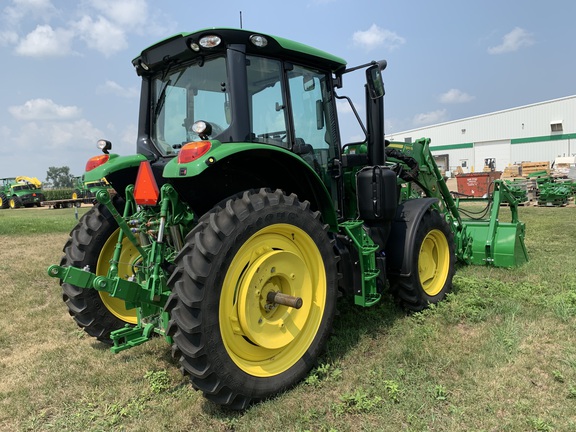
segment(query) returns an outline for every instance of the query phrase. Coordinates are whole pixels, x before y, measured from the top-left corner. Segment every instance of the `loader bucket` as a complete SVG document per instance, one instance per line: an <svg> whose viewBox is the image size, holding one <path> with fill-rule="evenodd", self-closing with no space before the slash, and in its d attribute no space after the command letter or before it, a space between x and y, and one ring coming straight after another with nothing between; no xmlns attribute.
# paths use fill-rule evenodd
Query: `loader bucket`
<svg viewBox="0 0 576 432"><path fill-rule="evenodd" d="M520 222L510 222L502 223L490 220L486 221L482 221L462 220L467 233L472 240L470 263L476 265L489 265L497 267L514 267L519 266L528 261L528 256L524 242L525 228L524 224Z"/></svg>
<svg viewBox="0 0 576 432"><path fill-rule="evenodd" d="M498 267L517 267L528 261L528 255L524 241L525 235L525 224L518 219L517 200L505 184L498 179L494 184L494 191L490 199L483 200L489 204L489 209L486 213L490 219L461 219L464 234L463 238L468 236L466 248L467 252L464 257L464 261L477 265L488 265ZM501 222L500 210L503 203L508 206L502 208L511 211L510 222ZM468 201L484 201L481 199L465 200Z"/></svg>

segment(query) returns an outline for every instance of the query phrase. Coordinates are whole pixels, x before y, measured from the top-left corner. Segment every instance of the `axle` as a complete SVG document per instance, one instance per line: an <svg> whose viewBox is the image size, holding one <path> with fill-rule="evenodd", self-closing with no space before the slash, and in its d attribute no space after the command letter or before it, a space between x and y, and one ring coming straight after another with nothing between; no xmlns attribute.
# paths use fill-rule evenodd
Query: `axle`
<svg viewBox="0 0 576 432"><path fill-rule="evenodd" d="M278 304L288 306L296 309L300 309L303 304L303 300L299 297L295 297L279 292L269 292L267 296L267 303Z"/></svg>

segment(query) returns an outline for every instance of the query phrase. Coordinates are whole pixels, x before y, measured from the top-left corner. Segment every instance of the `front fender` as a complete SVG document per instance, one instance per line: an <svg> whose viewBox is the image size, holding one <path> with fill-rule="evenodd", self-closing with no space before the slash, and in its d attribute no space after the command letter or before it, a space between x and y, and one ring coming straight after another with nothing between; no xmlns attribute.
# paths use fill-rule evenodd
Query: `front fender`
<svg viewBox="0 0 576 432"><path fill-rule="evenodd" d="M414 245L417 228L424 214L430 207L438 202L438 198L421 198L406 201L400 204L397 209L395 218L392 224L391 232L385 249L387 262L389 273L407 277L414 271L419 271L412 268L412 259L414 252Z"/></svg>

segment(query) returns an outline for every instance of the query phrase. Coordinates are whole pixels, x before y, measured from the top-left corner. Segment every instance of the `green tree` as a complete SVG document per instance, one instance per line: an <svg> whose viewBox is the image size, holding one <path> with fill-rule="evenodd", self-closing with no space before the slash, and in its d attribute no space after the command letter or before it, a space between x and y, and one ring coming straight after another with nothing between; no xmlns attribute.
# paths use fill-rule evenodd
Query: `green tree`
<svg viewBox="0 0 576 432"><path fill-rule="evenodd" d="M67 165L63 167L49 167L46 177L46 181L52 184L53 188L71 188L74 186L74 182L75 176L70 173L70 169Z"/></svg>

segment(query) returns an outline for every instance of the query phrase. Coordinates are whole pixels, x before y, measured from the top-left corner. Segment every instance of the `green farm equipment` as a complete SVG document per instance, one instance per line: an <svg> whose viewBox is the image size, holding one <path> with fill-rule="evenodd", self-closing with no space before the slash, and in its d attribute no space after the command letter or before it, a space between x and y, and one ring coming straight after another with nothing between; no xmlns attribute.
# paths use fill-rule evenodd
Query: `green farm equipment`
<svg viewBox="0 0 576 432"><path fill-rule="evenodd" d="M253 401L265 399L300 382L314 365L331 333L337 299L342 294L360 307L375 305L388 290L409 310L418 311L445 298L451 289L456 260L478 265L514 267L528 260L524 244L524 224L518 220L516 201L502 182L496 182L483 218L465 218L464 209L452 197L431 155L428 138L409 143L388 143L384 138L382 61L351 68L339 57L286 39L242 30L221 28L176 35L145 49L132 63L143 81L136 155L122 156L111 153L111 142L102 140L97 144L104 153L87 161L84 181L107 180L117 193L112 198L106 190L96 192L97 204L84 215L66 243L61 264L48 267L48 275L60 279L64 299L73 318L90 335L110 345L115 353L162 335L172 346L172 352L194 385L211 401L235 409L244 409ZM337 94L346 73L366 69L366 123L362 122L349 98ZM362 142L343 144L340 138L336 101L347 99L366 135ZM509 202L512 215L509 222L502 222L498 214L502 201Z"/></svg>
<svg viewBox="0 0 576 432"><path fill-rule="evenodd" d="M31 207L35 206L40 207L45 198L41 188L42 184L38 179L24 176L18 176L20 177L8 178L4 178L0 179L0 208L4 209L9 208Z"/></svg>
<svg viewBox="0 0 576 432"><path fill-rule="evenodd" d="M84 176L75 177L74 189L70 198L75 200L80 199L86 202L90 202L95 200L95 196L97 192L101 189L105 189L109 188L109 185L105 179L100 179L88 182L84 181Z"/></svg>
<svg viewBox="0 0 576 432"><path fill-rule="evenodd" d="M509 189L511 193L518 202L519 204L523 204L529 201L527 180L523 178L518 179L504 180L505 184Z"/></svg>
<svg viewBox="0 0 576 432"><path fill-rule="evenodd" d="M572 185L568 183L557 182L550 179L548 181L539 183L538 186L538 206L566 206L570 198L574 197L574 191Z"/></svg>

